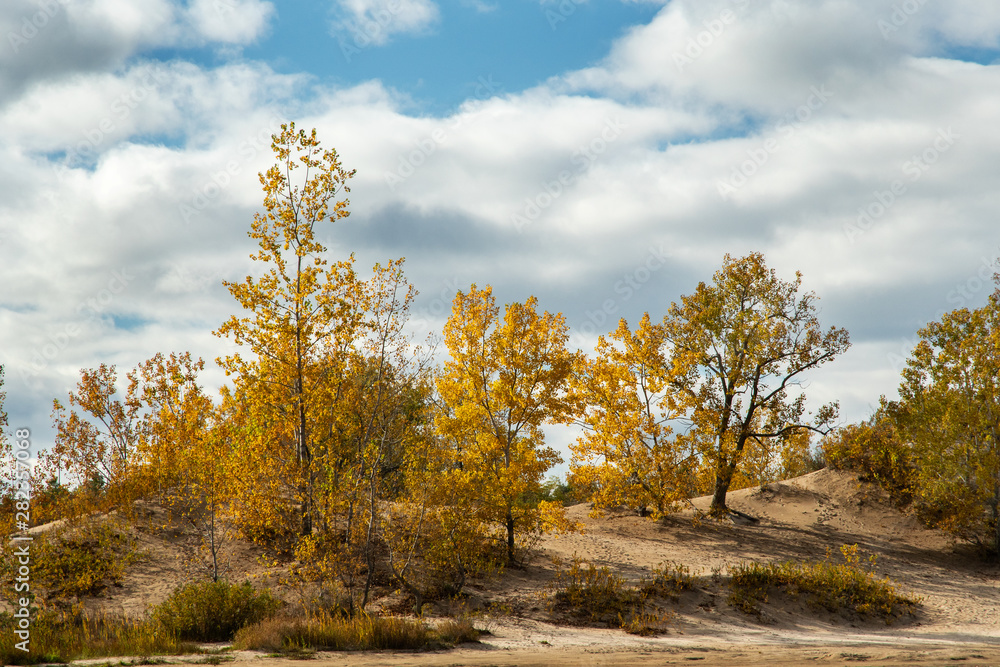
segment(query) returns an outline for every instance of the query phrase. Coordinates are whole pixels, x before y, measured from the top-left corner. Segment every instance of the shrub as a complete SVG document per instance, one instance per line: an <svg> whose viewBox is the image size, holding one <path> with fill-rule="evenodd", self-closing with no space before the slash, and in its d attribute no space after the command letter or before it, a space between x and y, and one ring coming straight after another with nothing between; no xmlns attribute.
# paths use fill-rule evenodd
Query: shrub
<svg viewBox="0 0 1000 667"><path fill-rule="evenodd" d="M126 567L140 558L135 541L110 523L91 523L72 530L53 531L37 536L32 547L32 577L47 593L47 597L55 599L95 595L108 585L122 581ZM8 581L12 580L12 572L17 568L11 557L11 553L8 549L4 554L3 570Z"/></svg>
<svg viewBox="0 0 1000 667"><path fill-rule="evenodd" d="M197 641L230 641L237 631L248 625L260 622L274 615L281 604L267 592L257 592L249 582L238 585L218 581L192 583L176 588L168 598L154 609L152 618L182 639Z"/></svg>
<svg viewBox="0 0 1000 667"><path fill-rule="evenodd" d="M300 651L304 649L347 650L418 649L433 644L438 636L422 623L414 620L392 617L379 617L363 614L349 618L322 613L304 617L274 617L246 627L237 632L234 641L234 648L243 649L281 651Z"/></svg>
<svg viewBox="0 0 1000 667"><path fill-rule="evenodd" d="M161 625L148 619L136 619L110 614L85 615L79 608L65 610L46 609L36 610L30 629L29 653L14 647L14 641L0 642L0 660L4 665L48 663L63 663L80 659L113 656L193 653L197 651L197 645L181 641ZM9 612L0 615L0 630L5 638L13 638L14 618Z"/></svg>
<svg viewBox="0 0 1000 667"><path fill-rule="evenodd" d="M900 594L895 585L887 578L879 578L874 574L875 556L869 557L869 569L862 568L857 544L841 546L844 563L837 564L830 562L829 556L823 562L799 563L789 561L768 564L754 563L742 563L730 568L731 577L729 603L743 612L760 616L760 605L768 600L769 589L777 587L794 596L803 594L809 604L832 612L847 611L866 617L880 618L888 624L903 614L912 614L920 599Z"/></svg>
<svg viewBox="0 0 1000 667"><path fill-rule="evenodd" d="M831 468L858 472L861 480L876 483L887 491L893 502L902 507L911 504L916 486L916 476L912 450L901 438L890 416L884 410L880 410L867 421L846 426L823 439L822 448L826 462Z"/></svg>
<svg viewBox="0 0 1000 667"><path fill-rule="evenodd" d="M596 624L624 629L633 634L647 635L660 633L671 615L663 613L651 606L650 598L662 590L672 589L674 583L664 569L658 570L660 574L659 581L645 582L637 588L626 584L625 580L611 572L608 567L599 567L575 557L567 570L563 570L560 563L556 578L551 587L554 591L551 598L550 609L566 613L574 622Z"/></svg>
<svg viewBox="0 0 1000 667"><path fill-rule="evenodd" d="M676 600L681 592L692 589L696 581L696 577L692 575L688 566L677 562L668 561L653 569L651 578L643 581L641 588L647 595L667 597Z"/></svg>

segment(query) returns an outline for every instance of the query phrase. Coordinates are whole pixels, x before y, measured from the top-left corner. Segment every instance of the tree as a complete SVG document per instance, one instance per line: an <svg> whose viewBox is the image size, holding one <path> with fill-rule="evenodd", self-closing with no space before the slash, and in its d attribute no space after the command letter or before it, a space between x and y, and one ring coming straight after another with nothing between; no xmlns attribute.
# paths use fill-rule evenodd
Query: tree
<svg viewBox="0 0 1000 667"><path fill-rule="evenodd" d="M212 580L218 581L222 573L221 555L230 534L222 520L228 497L228 469L231 439L225 413L218 415L211 400L197 383L197 375L204 367L204 362L186 353L165 355L159 354L138 366L137 373L141 381L143 402L149 410L145 441L142 447L143 460L149 470L145 478L155 484L163 502L192 527L199 534L203 550L207 552Z"/></svg>
<svg viewBox="0 0 1000 667"><path fill-rule="evenodd" d="M312 465L316 435L313 428L331 361L337 362L336 351L348 345L358 325L353 260L330 263L323 256L327 248L316 239L317 225L325 221L335 222L348 216L348 199L337 199L355 173L344 169L335 150L322 150L314 129L310 135L286 123L271 144L279 162L259 177L265 193L264 212L256 214L248 235L259 243L259 251L250 258L270 266L258 280L250 276L240 283L224 282L232 295L250 315L230 318L216 331L216 335L232 337L237 344L248 346L256 358L247 360L237 353L218 360L228 374L236 374L247 387L246 397L271 415L279 430L279 442L291 442L297 467L296 494L299 505L300 531L305 536L312 532L315 483ZM292 183L292 171L304 167L302 185ZM317 370L321 361L327 362L323 373Z"/></svg>
<svg viewBox="0 0 1000 667"><path fill-rule="evenodd" d="M905 438L912 444L916 479L916 493L924 515L937 525L987 548L1000 558L1000 289L992 294L984 307L973 310L963 308L945 314L940 321L931 323L919 331L920 340L907 362L899 392L901 402L890 405Z"/></svg>
<svg viewBox="0 0 1000 667"><path fill-rule="evenodd" d="M480 290L473 285L468 293L459 292L454 299L452 313L444 328L444 339L451 357L436 383L443 406L435 421L440 434L454 443L460 453L458 459L463 475L474 482L471 486L489 500L481 506L484 522L501 526L506 535L506 562L515 564L516 537L542 528L549 515L561 516L561 508L537 500L544 472L561 460L555 450L543 446L542 424L567 420L575 408L566 391L575 356L565 348L569 332L562 314L536 313L537 299L531 297L524 303L507 304L502 321L490 287Z"/></svg>
<svg viewBox="0 0 1000 667"><path fill-rule="evenodd" d="M835 358L849 348L848 331L832 327L823 333L817 318L814 293L799 294L801 273L791 282L781 280L766 267L763 255L756 252L737 260L726 254L722 268L715 273L713 285L699 284L695 293L671 305L663 323L665 340L672 350L673 383L690 424L690 434L705 446L704 455L714 470L714 490L711 508L715 515L727 513L726 496L749 444L764 446L771 439L785 440L804 428L824 434L837 414L837 403L820 407L811 423L805 420L805 395L800 391L793 397L789 390L798 389L803 374Z"/></svg>
<svg viewBox="0 0 1000 667"><path fill-rule="evenodd" d="M141 444L146 435L148 425L138 378L134 372L128 374L129 383L123 397L119 397L117 368L102 363L97 369L82 369L76 392L69 393L69 411L57 400L53 400L53 420L56 431L55 443L50 453L43 458L43 467L50 467L49 473L65 470L74 484L93 484L98 481L102 482L93 490L111 493L110 501L116 502L130 498L134 484L134 474L141 462Z"/></svg>
<svg viewBox="0 0 1000 667"><path fill-rule="evenodd" d="M652 505L655 518L669 513L678 502L689 498L696 493L696 471L699 461L698 451L689 437L674 433L670 423L683 415L672 385L672 368L666 356L662 326L652 323L647 312L634 333L623 318L609 337L599 336L595 360L581 360L573 387L586 406L580 423L586 432L571 447L574 455L571 467L573 485L592 489L591 499L597 509L623 505L636 507L643 513Z"/></svg>

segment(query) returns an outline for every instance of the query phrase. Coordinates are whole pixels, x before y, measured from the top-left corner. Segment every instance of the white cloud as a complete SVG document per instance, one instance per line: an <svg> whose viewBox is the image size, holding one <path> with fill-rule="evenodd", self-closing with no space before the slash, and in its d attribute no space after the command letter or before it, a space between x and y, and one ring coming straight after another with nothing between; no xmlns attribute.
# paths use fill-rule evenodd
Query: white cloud
<svg viewBox="0 0 1000 667"><path fill-rule="evenodd" d="M262 35L275 11L272 3L261 0L193 0L187 10L187 19L198 34L208 41L220 43L246 44L254 41Z"/></svg>
<svg viewBox="0 0 1000 667"><path fill-rule="evenodd" d="M36 86L47 80L60 80L77 73L107 72L123 66L132 57L151 49L173 46L191 47L215 43L227 45L250 43L262 35L274 13L273 4L262 0L193 0L185 7L172 0L94 0L33 2L29 0L7 0L0 7L0 34L5 36L0 53L0 107L16 99L29 86Z"/></svg>
<svg viewBox="0 0 1000 667"><path fill-rule="evenodd" d="M439 19L439 10L437 4L431 0L335 0L335 16L334 33L343 43L352 42L356 48L364 48L370 45L385 45L393 34L423 33Z"/></svg>
<svg viewBox="0 0 1000 667"><path fill-rule="evenodd" d="M848 326L857 345L840 370L817 379L811 397L844 400L846 419L862 418L868 403L894 390L898 375L890 359L925 321L952 307L980 303L991 289L979 276L983 258L998 253L995 214L1000 207L994 167L1000 159L1000 67L949 60L947 48L994 44L1000 20L986 2L925 5L884 40L877 21L891 15L893 2L730 2L673 0L652 21L625 34L602 62L531 89L468 102L448 118L414 117L405 98L376 81L343 88L310 89L311 77L281 75L256 63L210 67L129 59L151 44L250 40L265 31L271 5L246 1L242 24L213 24L208 3L178 6L147 0L123 6L98 1L69 4L28 46L51 46L50 60L7 59L1 71L25 85L0 106L0 303L0 347L10 361L8 394L43 405L72 385L78 369L105 361L128 367L156 352L190 348L210 360L228 345L206 333L236 306L218 281L252 272L246 230L262 196L256 174L272 162L268 137L286 117L317 133L358 174L352 185L352 218L321 233L336 254L358 251L358 267L406 254L408 276L424 294L414 312L430 328L439 328L455 289L491 282L503 300L538 294L547 309L563 311L573 327L597 329L621 315L633 321L646 309L656 316L716 270L723 254L763 250L782 277L800 269L821 298L823 323ZM428 28L439 16L431 2L403 3L372 41ZM383 4L342 2L341 20L376 22ZM634 288L621 281L638 276L651 248L663 248L668 264ZM860 213L879 202L898 180L907 188L855 235ZM0 10L0 19L16 27L21 11L35 4L13 2ZM676 59L693 41L703 52L679 69ZM946 151L930 151L948 127L958 136ZM721 198L718 183L730 183L735 191ZM58 152L76 150L81 159L66 161ZM736 17L718 28L726 6ZM182 26L201 25L185 38Z"/></svg>

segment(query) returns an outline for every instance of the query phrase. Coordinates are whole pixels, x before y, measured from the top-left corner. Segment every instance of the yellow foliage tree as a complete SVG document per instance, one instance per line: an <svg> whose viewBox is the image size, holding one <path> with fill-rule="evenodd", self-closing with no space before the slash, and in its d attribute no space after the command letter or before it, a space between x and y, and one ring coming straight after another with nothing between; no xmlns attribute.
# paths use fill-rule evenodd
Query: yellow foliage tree
<svg viewBox="0 0 1000 667"><path fill-rule="evenodd" d="M595 509L620 505L636 507L644 514L650 505L656 518L672 512L678 502L689 498L697 492L698 449L689 437L675 433L670 423L683 415L671 382L672 367L666 353L663 329L645 314L633 333L623 318L609 337L599 337L594 360L582 360L574 379L574 390L586 406L581 422L586 432L572 447L574 457L570 467L574 487L591 489Z"/></svg>
<svg viewBox="0 0 1000 667"><path fill-rule="evenodd" d="M517 537L529 535L562 516L561 509L537 500L544 471L562 460L554 449L543 446L542 424L567 420L576 409L566 390L576 356L565 348L569 333L562 314L536 313L537 298L506 306L502 320L490 287L480 290L474 284L468 293L458 292L453 302L452 313L444 328L444 339L451 357L436 383L443 406L435 421L440 434L455 444L463 477L488 501L478 506L485 523L500 526L505 535L507 563L514 564Z"/></svg>
<svg viewBox="0 0 1000 667"><path fill-rule="evenodd" d="M93 491L87 500L96 502L100 497L112 504L128 504L136 490L135 473L143 460L141 446L146 436L147 422L139 379L134 371L128 374L128 386L123 397L119 397L117 368L112 365L102 364L96 369L83 369L75 392L69 393L69 410L57 400L53 401L53 421L56 432L54 447L44 456L40 456L41 468L52 474L64 471L70 483ZM85 498L78 493L77 499Z"/></svg>
<svg viewBox="0 0 1000 667"><path fill-rule="evenodd" d="M900 390L900 403L888 406L905 439L911 443L915 465L916 495L924 513L935 524L984 547L1000 559L1000 289L990 296L986 306L973 310L965 308L952 311L919 331L920 341L907 361Z"/></svg>
<svg viewBox="0 0 1000 667"><path fill-rule="evenodd" d="M823 332L816 316L815 295L810 292L799 296L801 273L791 282L781 280L766 265L762 254L756 252L740 259L727 255L711 286L701 282L694 293L671 305L663 323L665 340L670 348L674 375L672 381L691 424L690 433L706 446L702 452L714 473L712 512L719 515L727 512L726 497L751 445L766 450L771 439L784 441L803 429L825 433L838 412L836 403L821 407L812 421L805 420L805 395L799 390L801 375L835 358L850 346L847 330L835 328Z"/></svg>
<svg viewBox="0 0 1000 667"><path fill-rule="evenodd" d="M305 535L312 533L315 484L313 462L316 434L313 429L326 407L324 385L341 360L338 352L349 346L359 325L353 259L329 263L323 256L327 249L316 239L317 225L327 221L335 222L348 216L348 199L338 199L355 173L344 169L335 150L322 150L314 129L310 135L289 122L273 140L272 147L279 161L259 177L265 193L264 212L255 215L249 236L258 242L259 251L250 257L270 267L258 279L248 276L240 283L225 282L230 292L249 314L242 317L233 316L215 332L249 348L254 356L248 359L237 353L218 360L228 374L235 374L244 386L241 398L251 402L257 427L266 429L267 446L291 449L285 455L297 464L283 472L299 505L300 532ZM291 180L295 169L304 169L301 185Z"/></svg>

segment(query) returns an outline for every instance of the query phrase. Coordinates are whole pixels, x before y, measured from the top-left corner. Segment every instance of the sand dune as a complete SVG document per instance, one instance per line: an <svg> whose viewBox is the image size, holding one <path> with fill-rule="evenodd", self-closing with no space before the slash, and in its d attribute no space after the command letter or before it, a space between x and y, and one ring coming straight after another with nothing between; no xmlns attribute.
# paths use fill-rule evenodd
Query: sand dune
<svg viewBox="0 0 1000 667"><path fill-rule="evenodd" d="M593 518L589 504L568 508L569 517L583 525L583 532L545 536L527 567L469 587L471 608L493 600L507 604L517 618L484 618L492 633L479 645L445 653L356 655L332 654L320 656L320 663L362 665L487 665L491 664L600 665L723 664L727 665L870 664L1000 664L1000 566L983 561L939 531L923 528L914 518L898 512L875 488L860 483L849 473L823 470L795 479L729 494L730 507L759 519L759 523L698 521L693 508L661 521L653 521L620 509ZM793 601L774 600L765 606L762 620L742 613L727 605L725 580L712 581L712 571L724 573L727 565L747 560L821 559L845 544L858 544L863 555L877 554L876 572L897 582L903 591L923 597L923 607L914 618L902 618L890 625L842 615L821 613ZM576 555L635 580L666 560L684 564L704 579L676 603L677 618L667 635L637 638L618 630L572 627L556 624L542 597L556 570L552 559L570 559ZM151 557L134 567L123 587L92 603L98 607L135 613L162 600L182 577L195 552L194 536L169 529L140 537ZM232 557L231 579L249 575L272 585L278 579L255 562L257 550L239 543ZM274 661L247 654L239 656L261 666ZM693 507L707 510L710 498L694 499Z"/></svg>

